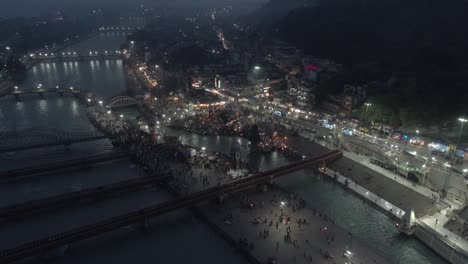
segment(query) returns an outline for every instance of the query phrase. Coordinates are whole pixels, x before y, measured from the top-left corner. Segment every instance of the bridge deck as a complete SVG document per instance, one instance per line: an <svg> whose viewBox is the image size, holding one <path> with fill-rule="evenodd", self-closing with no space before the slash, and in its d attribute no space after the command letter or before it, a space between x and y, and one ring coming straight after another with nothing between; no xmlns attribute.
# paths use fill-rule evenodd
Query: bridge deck
<svg viewBox="0 0 468 264"><path fill-rule="evenodd" d="M332 161L342 156L342 151L335 150L316 157L294 163L248 177L233 181L223 185L214 187L177 199L165 202L118 216L92 224L84 226L39 240L24 244L11 249L0 252L0 263L8 263L34 255L44 253L49 250L104 233L126 226L143 221L148 218L164 214L171 211L185 207L229 193L244 190L263 183L268 182L275 178L309 167Z"/></svg>
<svg viewBox="0 0 468 264"><path fill-rule="evenodd" d="M100 155L90 156L89 157L50 163L42 165L34 166L13 170L5 171L0 172L0 182L9 182L17 180L21 178L27 177L35 175L39 175L63 169L70 169L79 167L88 166L93 164L115 160L124 158L128 157L128 153L124 152L117 152L113 153L104 154Z"/></svg>
<svg viewBox="0 0 468 264"><path fill-rule="evenodd" d="M59 140L54 142L48 142L38 143L27 145L0 147L0 153L14 152L27 150L39 148L49 147L65 145L69 145L83 142L94 141L108 138L108 137L104 135L100 135L98 136L94 136L79 138L75 138Z"/></svg>
<svg viewBox="0 0 468 264"><path fill-rule="evenodd" d="M172 178L172 173L162 173L152 176L142 177L96 187L73 192L61 194L40 199L28 201L0 208L0 218L8 219L11 218L16 218L25 215L49 209L61 207L74 203L89 199L94 199L124 191L129 191L163 181Z"/></svg>

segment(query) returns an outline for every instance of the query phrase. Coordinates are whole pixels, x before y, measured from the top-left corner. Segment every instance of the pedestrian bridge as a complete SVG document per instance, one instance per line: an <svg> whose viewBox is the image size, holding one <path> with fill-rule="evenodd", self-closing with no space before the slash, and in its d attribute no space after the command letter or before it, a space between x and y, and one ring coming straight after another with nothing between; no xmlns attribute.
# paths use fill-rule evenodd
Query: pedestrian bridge
<svg viewBox="0 0 468 264"><path fill-rule="evenodd" d="M62 96L81 96L85 94L86 93L79 90L71 88L69 89L61 89L55 88L57 89L39 89L20 91L16 89L9 93L7 93L0 95L0 97L5 96L13 96L17 99L18 99L23 95L38 95L42 97L46 95L54 94Z"/></svg>
<svg viewBox="0 0 468 264"><path fill-rule="evenodd" d="M108 138L103 134L98 132L76 133L49 128L38 127L20 131L0 132L0 153L20 151L38 148L56 146L62 145L67 146L76 143L98 140Z"/></svg>
<svg viewBox="0 0 468 264"><path fill-rule="evenodd" d="M118 51L100 51L102 52L94 51L89 51L88 53L82 54L75 52L47 53L40 53L35 55L33 59L36 62L46 61L47 62L56 62L54 61L63 62L72 61L95 60L109 60L122 59L123 55L121 51L117 50Z"/></svg>
<svg viewBox="0 0 468 264"><path fill-rule="evenodd" d="M107 102L106 107L112 109L110 108L126 107L133 106L141 104L141 102L143 101L138 98L136 98L128 96L119 96L113 98Z"/></svg>

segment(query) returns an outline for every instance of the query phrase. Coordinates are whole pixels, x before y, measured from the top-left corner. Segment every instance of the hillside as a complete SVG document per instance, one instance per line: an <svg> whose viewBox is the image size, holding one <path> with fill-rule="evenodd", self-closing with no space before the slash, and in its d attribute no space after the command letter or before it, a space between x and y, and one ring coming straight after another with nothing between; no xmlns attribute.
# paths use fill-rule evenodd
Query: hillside
<svg viewBox="0 0 468 264"><path fill-rule="evenodd" d="M417 125L428 126L453 120L460 115L468 114L468 78L468 54L466 50L468 43L468 16L465 15L468 10L468 2L461 0L442 1L426 0L323 0L321 6L314 8L301 8L291 11L286 18L277 23L275 34L284 40L304 49L308 53L318 57L331 58L346 65L349 70L345 81L358 84L374 81L376 85L369 92L371 99L376 101L383 107L391 109L404 126ZM380 72L377 77L369 72ZM350 76L349 72L359 72Z"/></svg>

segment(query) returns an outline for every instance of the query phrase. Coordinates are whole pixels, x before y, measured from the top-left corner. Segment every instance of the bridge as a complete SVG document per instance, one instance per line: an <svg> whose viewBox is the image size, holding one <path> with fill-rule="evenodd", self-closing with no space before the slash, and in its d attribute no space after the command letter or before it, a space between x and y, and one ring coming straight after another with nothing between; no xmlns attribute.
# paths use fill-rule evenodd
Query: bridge
<svg viewBox="0 0 468 264"><path fill-rule="evenodd" d="M50 53L41 53L33 55L32 59L36 62L35 63L42 61L49 61L47 62L58 61L60 62L65 61L72 61L95 60L102 60L123 59L123 53L118 50L115 51L105 51L101 52L95 51L89 51L89 53L83 54L79 54L76 52L72 52Z"/></svg>
<svg viewBox="0 0 468 264"><path fill-rule="evenodd" d="M13 182L23 178L41 175L62 170L76 169L77 168L90 166L94 164L116 160L123 159L128 157L128 153L124 152L114 152L98 155L90 156L83 158L74 159L62 161L40 165L17 169L5 171L0 172L0 182Z"/></svg>
<svg viewBox="0 0 468 264"><path fill-rule="evenodd" d="M51 250L61 247L66 246L71 243L89 238L137 223L145 222L149 218L161 215L175 210L193 205L197 203L217 198L226 194L244 190L252 187L270 182L274 179L305 168L316 166L322 166L326 163L342 157L342 152L338 150L334 150L313 158L307 159L254 175L249 177L238 179L222 185L206 189L186 196L134 211L91 224L82 226L71 230L5 250L0 251L0 263L10 263L24 258L46 253Z"/></svg>
<svg viewBox="0 0 468 264"><path fill-rule="evenodd" d="M113 98L107 102L106 107L110 109L112 108L125 107L133 106L141 104L143 102L140 100L132 97L126 96L119 96L114 98Z"/></svg>
<svg viewBox="0 0 468 264"><path fill-rule="evenodd" d="M0 94L0 97L13 96L18 100L23 95L40 95L38 96L42 97L45 95L50 95L52 94L62 96L74 96L84 100L84 98L83 97L88 93L72 88L72 87L68 89L61 89L57 88L53 89L39 89L20 91L16 89L11 92L3 94Z"/></svg>
<svg viewBox="0 0 468 264"><path fill-rule="evenodd" d="M159 183L172 178L172 173L163 173L155 175L137 178L128 180L78 191L61 194L40 199L28 201L0 208L0 219L15 219L27 215L50 209L56 209L85 201L95 200L99 198L101 199L119 193L132 191Z"/></svg>
<svg viewBox="0 0 468 264"><path fill-rule="evenodd" d="M117 31L124 32L131 32L134 30L141 29L141 27L137 27L123 26L101 26L103 27L99 27L99 31L104 32L119 32Z"/></svg>
<svg viewBox="0 0 468 264"><path fill-rule="evenodd" d="M54 129L38 127L40 128L33 128L17 132L0 132L0 153L20 151L33 149L47 147L58 146L62 145L66 146L77 143L106 139L107 136L98 132L82 133L75 133Z"/></svg>

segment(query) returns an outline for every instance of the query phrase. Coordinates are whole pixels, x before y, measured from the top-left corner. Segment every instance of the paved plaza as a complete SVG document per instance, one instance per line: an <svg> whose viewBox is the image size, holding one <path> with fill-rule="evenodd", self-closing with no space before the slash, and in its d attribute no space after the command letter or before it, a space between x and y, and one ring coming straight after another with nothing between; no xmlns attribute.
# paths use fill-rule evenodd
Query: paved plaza
<svg viewBox="0 0 468 264"><path fill-rule="evenodd" d="M253 190L231 196L221 204L214 206L212 204L201 206L201 211L227 234L234 239L242 249L247 251L261 263L302 263L391 263L373 249L363 244L342 228L335 224L333 220L317 211L306 206L304 201L298 197L273 187L265 192ZM350 254L345 257L346 250Z"/></svg>

